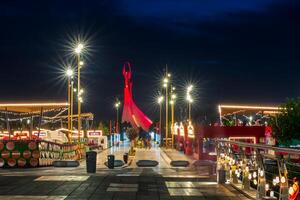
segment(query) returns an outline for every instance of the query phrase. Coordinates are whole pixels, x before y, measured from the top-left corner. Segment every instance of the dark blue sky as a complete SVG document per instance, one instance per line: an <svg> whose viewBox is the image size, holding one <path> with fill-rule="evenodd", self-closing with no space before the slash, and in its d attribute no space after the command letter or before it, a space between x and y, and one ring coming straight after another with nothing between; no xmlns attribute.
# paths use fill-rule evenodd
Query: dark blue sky
<svg viewBox="0 0 300 200"><path fill-rule="evenodd" d="M166 63L175 76L175 82L179 88L190 78L197 83L197 113L209 113L216 110L216 103L249 103L276 104L284 101L286 97L295 97L300 95L300 63L299 59L300 39L300 5L297 1L281 0L213 0L209 1L193 0L143 0L65 1L10 1L0 2L0 56L1 64L0 83L0 101L65 99L65 81L58 79L61 63L70 61L65 48L69 35L82 34L89 38L90 54L86 61L87 66L83 71L83 84L87 92L84 110L94 112L99 119L107 119L114 116L112 102L116 96L122 97L123 80L121 75L122 63L128 60L132 62L134 74L134 95L137 103L151 118L156 118L153 97L157 90L158 77Z"/></svg>

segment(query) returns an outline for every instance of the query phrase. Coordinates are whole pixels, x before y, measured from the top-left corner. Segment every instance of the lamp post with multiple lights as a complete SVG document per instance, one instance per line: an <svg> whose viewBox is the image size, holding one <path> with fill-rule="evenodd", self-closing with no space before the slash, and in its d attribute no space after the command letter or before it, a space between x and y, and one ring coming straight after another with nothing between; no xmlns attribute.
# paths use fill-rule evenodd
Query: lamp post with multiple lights
<svg viewBox="0 0 300 200"><path fill-rule="evenodd" d="M162 125L162 103L164 98L163 96L159 96L157 100L157 101L159 105L159 133L160 135L161 143L162 145L163 139L161 130L162 128L161 123Z"/></svg>
<svg viewBox="0 0 300 200"><path fill-rule="evenodd" d="M168 87L170 84L170 80L171 74L169 73L168 72L166 67L166 71L165 78L163 80L163 86L165 89L165 108L166 106L165 110L166 112L165 111L166 117L166 123L165 130L166 128L165 140L165 144L167 148L168 146L168 139L169 127L169 123L168 119L169 115L168 107L169 101L169 96L168 91L169 93Z"/></svg>
<svg viewBox="0 0 300 200"><path fill-rule="evenodd" d="M193 103L193 99L191 95L192 89L193 89L193 85L189 85L187 88L187 94L186 99L188 103L188 116L190 123L191 121L191 104Z"/></svg>
<svg viewBox="0 0 300 200"><path fill-rule="evenodd" d="M171 87L171 98L170 102L171 108L171 126L172 134L171 132L172 136L172 148L174 148L174 117L175 103L176 97L177 97L175 93L174 94L175 87Z"/></svg>
<svg viewBox="0 0 300 200"><path fill-rule="evenodd" d="M73 73L74 73L72 69L71 68L70 66L66 71L66 75L68 79L67 83L68 85L68 139L69 143L71 143L71 139L72 135L71 137L72 125L72 117L71 119L72 113L72 87L73 83L71 82L73 82L72 77L73 79Z"/></svg>
<svg viewBox="0 0 300 200"><path fill-rule="evenodd" d="M116 110L116 133L119 133L119 108L121 104L122 103L118 100L117 100L114 106L115 106Z"/></svg>
<svg viewBox="0 0 300 200"><path fill-rule="evenodd" d="M81 124L81 110L82 96L81 98L80 93L82 93L80 82L80 73L81 67L83 63L84 62L80 61L80 56L84 47L83 44L80 43L76 46L75 51L76 55L77 53L77 72L78 76L77 81L77 88L78 94L77 92L78 106L78 142L80 142Z"/></svg>

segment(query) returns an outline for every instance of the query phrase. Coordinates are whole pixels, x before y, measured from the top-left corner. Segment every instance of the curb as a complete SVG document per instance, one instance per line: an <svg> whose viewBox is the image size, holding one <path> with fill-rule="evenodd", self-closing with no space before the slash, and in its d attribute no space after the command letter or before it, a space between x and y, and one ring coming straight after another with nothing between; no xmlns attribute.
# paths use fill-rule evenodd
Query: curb
<svg viewBox="0 0 300 200"><path fill-rule="evenodd" d="M242 194L246 197L253 200L256 200L256 198L254 198L248 194L248 193L243 190L239 188L233 184L230 183L230 186Z"/></svg>

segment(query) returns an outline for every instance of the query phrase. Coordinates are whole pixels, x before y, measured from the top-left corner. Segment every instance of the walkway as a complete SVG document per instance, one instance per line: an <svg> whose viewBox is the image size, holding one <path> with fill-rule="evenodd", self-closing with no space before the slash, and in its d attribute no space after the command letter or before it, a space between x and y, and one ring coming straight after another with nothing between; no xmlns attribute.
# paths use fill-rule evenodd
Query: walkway
<svg viewBox="0 0 300 200"><path fill-rule="evenodd" d="M247 199L235 190L227 186L219 185L213 179L187 168L171 168L165 158L166 155L157 147L150 149L138 149L134 160L131 165L126 168L117 168L109 171L103 164L108 154L113 153L117 159L122 159L123 153L129 149L124 145L104 151L98 154L97 173L88 175L85 171L85 165L83 162L79 168L55 168L51 167L34 169L12 170L5 169L0 171L0 200L11 199L87 199L116 200L120 199L129 200L164 200L171 199L190 200L219 199L226 200ZM140 168L135 165L135 162L140 159L153 159L159 161L159 165L153 168Z"/></svg>

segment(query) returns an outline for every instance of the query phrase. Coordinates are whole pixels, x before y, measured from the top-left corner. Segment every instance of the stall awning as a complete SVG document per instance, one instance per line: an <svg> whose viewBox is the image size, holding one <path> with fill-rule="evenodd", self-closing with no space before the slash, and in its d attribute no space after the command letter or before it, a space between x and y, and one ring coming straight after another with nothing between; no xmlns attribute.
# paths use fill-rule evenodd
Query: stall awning
<svg viewBox="0 0 300 200"><path fill-rule="evenodd" d="M261 112L261 113L273 115L280 112L281 110L281 108L277 106L261 106L243 105L226 105L222 104L218 106L219 112L220 115L223 116L235 114L242 113L252 113L256 112L257 113Z"/></svg>
<svg viewBox="0 0 300 200"><path fill-rule="evenodd" d="M66 108L68 107L68 103L66 102L47 102L42 103L38 102L36 103L0 103L0 111L6 111L20 113L36 113L41 111L42 108L44 112L62 108Z"/></svg>

